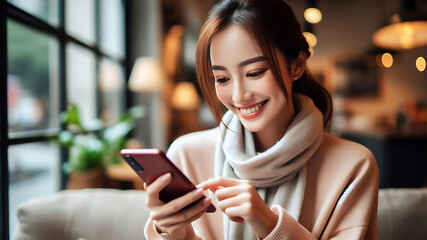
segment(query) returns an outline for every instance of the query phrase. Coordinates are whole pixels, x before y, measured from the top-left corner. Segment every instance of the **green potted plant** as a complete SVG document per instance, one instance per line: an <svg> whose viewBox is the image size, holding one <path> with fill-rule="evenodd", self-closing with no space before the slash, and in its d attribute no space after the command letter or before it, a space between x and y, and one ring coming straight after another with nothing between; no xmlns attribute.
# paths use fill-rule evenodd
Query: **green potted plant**
<svg viewBox="0 0 427 240"><path fill-rule="evenodd" d="M84 125L81 123L81 115L78 107L74 104L70 104L68 110L60 114L60 120L65 125L65 129L60 132L53 140L62 146L69 149L69 155L68 160L63 166L64 171L68 174L67 188L72 189L78 188L99 187L103 187L107 186L103 168L110 165L120 163L121 159L119 152L125 145L127 140L126 136L135 126L138 119L144 116L144 109L141 107L132 107L125 112L116 123L111 126L106 127L104 123L99 119L95 119Z"/></svg>

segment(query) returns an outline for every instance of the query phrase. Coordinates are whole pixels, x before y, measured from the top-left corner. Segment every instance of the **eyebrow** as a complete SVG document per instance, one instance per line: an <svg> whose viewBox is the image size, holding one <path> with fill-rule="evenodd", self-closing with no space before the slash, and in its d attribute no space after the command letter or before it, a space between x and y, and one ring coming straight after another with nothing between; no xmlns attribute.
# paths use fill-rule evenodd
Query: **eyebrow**
<svg viewBox="0 0 427 240"><path fill-rule="evenodd" d="M251 58L244 61L238 64L239 69L240 68L247 65L257 62L264 61L266 60L265 56L256 56L258 57ZM217 65L212 65L212 70L225 70L227 69L223 66Z"/></svg>

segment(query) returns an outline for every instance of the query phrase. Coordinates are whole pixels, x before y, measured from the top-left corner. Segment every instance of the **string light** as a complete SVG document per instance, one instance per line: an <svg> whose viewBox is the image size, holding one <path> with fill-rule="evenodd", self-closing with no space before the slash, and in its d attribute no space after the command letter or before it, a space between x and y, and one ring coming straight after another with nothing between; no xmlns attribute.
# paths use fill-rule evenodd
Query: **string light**
<svg viewBox="0 0 427 240"><path fill-rule="evenodd" d="M422 57L418 57L416 60L416 68L419 70L417 71L423 72L426 68L426 60Z"/></svg>
<svg viewBox="0 0 427 240"><path fill-rule="evenodd" d="M389 53L384 53L382 56L381 60L384 67L389 68L392 66L393 62L393 58L391 54Z"/></svg>
<svg viewBox="0 0 427 240"><path fill-rule="evenodd" d="M311 8L307 8L304 12L304 17L306 21L310 23L315 24L319 23L322 19L322 14L320 10L316 8L312 7Z"/></svg>
<svg viewBox="0 0 427 240"><path fill-rule="evenodd" d="M309 32L303 32L303 34L307 41L310 47L314 48L317 44L317 39L315 35L313 33Z"/></svg>

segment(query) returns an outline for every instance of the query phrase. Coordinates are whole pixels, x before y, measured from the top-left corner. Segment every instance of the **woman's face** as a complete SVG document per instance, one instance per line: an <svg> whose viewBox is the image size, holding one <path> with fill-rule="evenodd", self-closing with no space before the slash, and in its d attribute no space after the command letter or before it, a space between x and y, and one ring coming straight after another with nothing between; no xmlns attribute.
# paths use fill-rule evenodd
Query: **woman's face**
<svg viewBox="0 0 427 240"><path fill-rule="evenodd" d="M245 128L252 132L260 132L270 129L268 132L277 131L277 127L283 127L285 128L294 115L292 99L288 102L282 91L278 85L272 72L268 65L264 55L253 37L248 32L238 25L232 24L222 31L215 35L212 41L210 49L211 61L213 73L215 77L215 83L216 93L219 100L240 119ZM290 96L292 81L286 63L284 56L277 50L276 52L277 57L283 80ZM280 132L284 131L282 128Z"/></svg>

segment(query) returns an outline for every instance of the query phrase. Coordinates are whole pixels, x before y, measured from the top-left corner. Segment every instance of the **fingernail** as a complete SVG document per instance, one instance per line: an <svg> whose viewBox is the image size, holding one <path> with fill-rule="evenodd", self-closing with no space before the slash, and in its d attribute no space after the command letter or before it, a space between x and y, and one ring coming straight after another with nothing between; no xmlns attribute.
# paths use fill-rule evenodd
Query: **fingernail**
<svg viewBox="0 0 427 240"><path fill-rule="evenodd" d="M206 198L203 203L204 206L206 207L210 205L211 203L211 199L207 198Z"/></svg>
<svg viewBox="0 0 427 240"><path fill-rule="evenodd" d="M203 189L199 188L193 193L194 195L195 196L197 197L202 195Z"/></svg>
<svg viewBox="0 0 427 240"><path fill-rule="evenodd" d="M167 173L162 176L162 180L165 180L170 178L171 177L171 173Z"/></svg>

